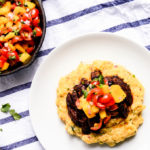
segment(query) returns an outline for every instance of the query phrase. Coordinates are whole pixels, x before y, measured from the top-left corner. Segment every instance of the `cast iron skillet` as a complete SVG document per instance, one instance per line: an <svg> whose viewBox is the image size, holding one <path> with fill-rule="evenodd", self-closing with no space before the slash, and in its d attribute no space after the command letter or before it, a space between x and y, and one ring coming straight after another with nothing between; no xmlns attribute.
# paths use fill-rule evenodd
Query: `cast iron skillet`
<svg viewBox="0 0 150 150"><path fill-rule="evenodd" d="M0 76L3 76L11 74L20 70L26 68L32 64L35 59L37 54L39 51L41 47L45 36L46 28L46 19L44 10L42 4L41 0L31 0L36 3L37 6L36 6L40 12L40 27L41 27L43 32L42 36L37 39L36 38L35 45L36 45L35 48L34 52L33 52L31 60L26 64L22 64L16 65L5 71L0 73Z"/></svg>

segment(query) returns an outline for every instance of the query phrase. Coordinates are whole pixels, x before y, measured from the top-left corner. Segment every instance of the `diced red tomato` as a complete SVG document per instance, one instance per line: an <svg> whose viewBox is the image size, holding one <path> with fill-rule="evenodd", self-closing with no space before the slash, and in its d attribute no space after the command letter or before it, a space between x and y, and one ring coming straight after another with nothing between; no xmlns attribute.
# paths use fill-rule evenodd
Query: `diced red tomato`
<svg viewBox="0 0 150 150"><path fill-rule="evenodd" d="M21 31L20 34L23 39L27 41L33 40L32 39L32 33L30 31L30 33L25 31Z"/></svg>
<svg viewBox="0 0 150 150"><path fill-rule="evenodd" d="M90 128L91 130L95 131L99 130L102 126L102 120L101 118L100 123L95 123L94 126Z"/></svg>
<svg viewBox="0 0 150 150"><path fill-rule="evenodd" d="M32 30L30 26L26 24L23 24L20 32L21 37L25 40L28 41L32 40Z"/></svg>
<svg viewBox="0 0 150 150"><path fill-rule="evenodd" d="M33 31L33 35L37 37L40 37L42 34L42 29L39 27L35 27Z"/></svg>
<svg viewBox="0 0 150 150"><path fill-rule="evenodd" d="M24 13L22 17L23 22L24 21L29 20L31 23L32 19L31 14L29 13Z"/></svg>
<svg viewBox="0 0 150 150"><path fill-rule="evenodd" d="M115 102L113 98L109 101L109 102L104 105L107 107L109 107L115 104Z"/></svg>
<svg viewBox="0 0 150 150"><path fill-rule="evenodd" d="M100 88L95 88L91 90L88 94L86 99L87 101L91 101L94 94L97 95L102 95L103 93L102 89Z"/></svg>
<svg viewBox="0 0 150 150"><path fill-rule="evenodd" d="M23 5L24 4L24 0L15 0L17 5L21 3Z"/></svg>
<svg viewBox="0 0 150 150"><path fill-rule="evenodd" d="M39 14L39 10L35 8L34 8L30 11L32 18L36 18Z"/></svg>
<svg viewBox="0 0 150 150"><path fill-rule="evenodd" d="M100 108L101 109L105 109L107 107L105 105L98 102L96 106Z"/></svg>
<svg viewBox="0 0 150 150"><path fill-rule="evenodd" d="M1 42L0 44L0 48L4 47L3 46Z"/></svg>
<svg viewBox="0 0 150 150"><path fill-rule="evenodd" d="M0 55L5 56L3 57L8 58L8 49L4 47L1 49L0 50Z"/></svg>
<svg viewBox="0 0 150 150"><path fill-rule="evenodd" d="M107 93L109 94L106 94L99 98L99 102L103 104L105 104L109 102L112 98L111 94Z"/></svg>
<svg viewBox="0 0 150 150"><path fill-rule="evenodd" d="M27 43L28 45L33 47L35 44L34 40L29 41Z"/></svg>
<svg viewBox="0 0 150 150"><path fill-rule="evenodd" d="M15 4L17 3L13 3L12 5L11 3L11 9L14 10L17 5Z"/></svg>
<svg viewBox="0 0 150 150"><path fill-rule="evenodd" d="M34 49L33 47L29 47L26 51L28 51L26 52L30 54Z"/></svg>
<svg viewBox="0 0 150 150"><path fill-rule="evenodd" d="M0 56L0 68L2 68L7 59L3 56Z"/></svg>
<svg viewBox="0 0 150 150"><path fill-rule="evenodd" d="M95 106L97 106L97 102L98 102L99 95L93 95L92 99Z"/></svg>
<svg viewBox="0 0 150 150"><path fill-rule="evenodd" d="M32 32L32 28L28 25L26 24L22 24L21 31L23 31Z"/></svg>
<svg viewBox="0 0 150 150"><path fill-rule="evenodd" d="M8 52L8 57L10 60L14 60L19 61L19 56L17 52L15 51L10 51L12 52Z"/></svg>
<svg viewBox="0 0 150 150"><path fill-rule="evenodd" d="M14 43L18 42L23 41L23 38L20 36L16 36L12 39L12 43Z"/></svg>
<svg viewBox="0 0 150 150"><path fill-rule="evenodd" d="M32 20L32 23L34 27L38 27L40 23L40 20L38 16Z"/></svg>

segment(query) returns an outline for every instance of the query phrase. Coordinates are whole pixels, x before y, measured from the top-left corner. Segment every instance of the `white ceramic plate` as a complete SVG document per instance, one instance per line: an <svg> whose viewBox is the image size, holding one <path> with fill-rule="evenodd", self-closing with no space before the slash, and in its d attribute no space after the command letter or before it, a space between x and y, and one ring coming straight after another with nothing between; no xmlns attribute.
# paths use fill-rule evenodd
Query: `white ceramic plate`
<svg viewBox="0 0 150 150"><path fill-rule="evenodd" d="M150 87L150 53L143 47L127 39L113 34L103 33L94 33L81 36L71 40L63 44L50 53L46 60L39 68L36 74L32 83L30 97L30 114L34 130L39 140L45 149L48 150L52 149L55 150L99 150L101 147L104 150L110 150L109 146L101 146L97 144L89 146L76 137L71 136L65 131L65 127L58 117L57 112L56 103L55 105L56 97L56 91L60 77L64 76L73 70L78 66L81 61L90 62L97 59L102 60L109 60L113 62L124 66L138 78L145 87L145 99L144 104L147 106L143 114L145 120L143 125L139 129L136 136L124 142L113 148L113 150L149 150L150 124L150 93L149 95Z"/></svg>

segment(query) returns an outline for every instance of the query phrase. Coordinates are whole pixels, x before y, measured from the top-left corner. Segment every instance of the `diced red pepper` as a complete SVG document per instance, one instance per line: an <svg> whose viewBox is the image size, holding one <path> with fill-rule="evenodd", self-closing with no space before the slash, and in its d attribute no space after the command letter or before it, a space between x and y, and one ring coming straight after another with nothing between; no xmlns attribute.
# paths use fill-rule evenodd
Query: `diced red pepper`
<svg viewBox="0 0 150 150"><path fill-rule="evenodd" d="M100 83L99 81L92 81L91 84L96 86L97 85L101 84Z"/></svg>
<svg viewBox="0 0 150 150"><path fill-rule="evenodd" d="M118 109L119 108L118 105L114 104L115 105L110 106L109 110L112 111L114 111Z"/></svg>
<svg viewBox="0 0 150 150"><path fill-rule="evenodd" d="M108 123L111 118L111 114L110 116L107 116L104 120L104 124Z"/></svg>
<svg viewBox="0 0 150 150"><path fill-rule="evenodd" d="M95 123L93 127L89 128L94 131L95 131L99 130L102 126L102 122L103 120L101 118L100 123Z"/></svg>
<svg viewBox="0 0 150 150"><path fill-rule="evenodd" d="M86 99L87 101L91 101L93 96L96 95L102 95L103 93L102 89L100 88L95 88L91 90L88 94L87 98Z"/></svg>
<svg viewBox="0 0 150 150"><path fill-rule="evenodd" d="M107 86L108 84L108 80L106 79L104 79L104 82Z"/></svg>

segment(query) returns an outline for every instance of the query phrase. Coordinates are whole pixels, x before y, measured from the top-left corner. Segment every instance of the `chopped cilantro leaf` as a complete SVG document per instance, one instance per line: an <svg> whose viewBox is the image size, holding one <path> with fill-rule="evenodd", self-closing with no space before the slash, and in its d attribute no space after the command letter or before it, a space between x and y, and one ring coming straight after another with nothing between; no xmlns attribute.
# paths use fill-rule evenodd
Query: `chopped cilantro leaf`
<svg viewBox="0 0 150 150"><path fill-rule="evenodd" d="M100 84L104 84L104 78L101 74L98 79L99 79Z"/></svg>
<svg viewBox="0 0 150 150"><path fill-rule="evenodd" d="M101 83L99 84L104 84L104 78L101 74L98 78L93 79L93 81L99 81Z"/></svg>
<svg viewBox="0 0 150 150"><path fill-rule="evenodd" d="M133 74L134 79L135 77L135 75Z"/></svg>
<svg viewBox="0 0 150 150"><path fill-rule="evenodd" d="M36 36L37 33L36 30L33 30L33 36Z"/></svg>
<svg viewBox="0 0 150 150"><path fill-rule="evenodd" d="M2 130L4 129L0 128L0 132L4 131Z"/></svg>
<svg viewBox="0 0 150 150"><path fill-rule="evenodd" d="M100 84L99 87L102 88L103 86L103 84Z"/></svg>
<svg viewBox="0 0 150 150"><path fill-rule="evenodd" d="M14 54L13 56L9 56L10 61L11 60L15 60L16 58L16 56Z"/></svg>
<svg viewBox="0 0 150 150"><path fill-rule="evenodd" d="M22 117L17 113L16 113L14 109L12 109L9 111L12 116L15 120L18 120Z"/></svg>
<svg viewBox="0 0 150 150"><path fill-rule="evenodd" d="M21 3L19 0L17 3L18 6L22 4Z"/></svg>
<svg viewBox="0 0 150 150"><path fill-rule="evenodd" d="M83 93L85 99L87 97L88 93L87 91L82 89L82 93Z"/></svg>
<svg viewBox="0 0 150 150"><path fill-rule="evenodd" d="M14 30L15 35L19 35L20 30Z"/></svg>
<svg viewBox="0 0 150 150"><path fill-rule="evenodd" d="M72 131L74 132L74 126L71 126Z"/></svg>
<svg viewBox="0 0 150 150"><path fill-rule="evenodd" d="M10 108L11 107L9 103L2 105L1 109L1 113L2 112L6 113L9 112Z"/></svg>

